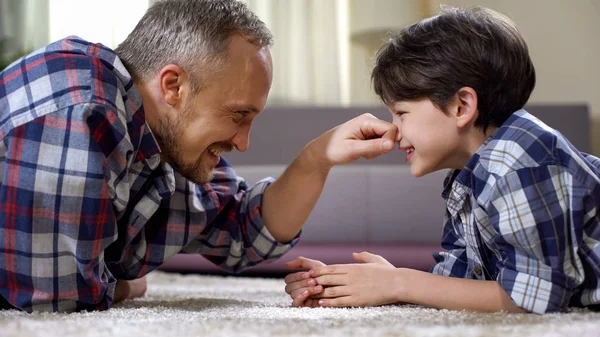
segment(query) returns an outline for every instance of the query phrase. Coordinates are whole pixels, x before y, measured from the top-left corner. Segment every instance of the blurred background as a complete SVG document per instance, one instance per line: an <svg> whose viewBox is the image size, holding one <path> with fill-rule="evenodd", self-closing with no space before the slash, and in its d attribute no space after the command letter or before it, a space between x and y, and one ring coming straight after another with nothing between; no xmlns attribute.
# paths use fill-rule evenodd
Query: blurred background
<svg viewBox="0 0 600 337"><path fill-rule="evenodd" d="M463 6L481 5L501 12L515 21L528 43L537 73L538 82L529 103L556 104L584 103L588 105L592 118L592 152L600 156L600 28L600 0L317 0L244 0L251 8L273 31L276 43L272 51L275 70L269 105L288 106L320 106L349 107L381 105L371 88L370 73L373 55L389 31L401 28L438 12L440 4ZM0 66L20 55L68 35L74 35L115 48L127 35L154 0L0 0Z"/></svg>

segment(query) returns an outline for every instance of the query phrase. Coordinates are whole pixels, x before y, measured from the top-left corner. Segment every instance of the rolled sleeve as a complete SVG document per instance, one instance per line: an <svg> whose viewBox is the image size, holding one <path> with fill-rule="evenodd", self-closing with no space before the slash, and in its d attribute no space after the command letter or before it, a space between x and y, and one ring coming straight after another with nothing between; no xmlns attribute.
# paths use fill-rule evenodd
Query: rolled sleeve
<svg viewBox="0 0 600 337"><path fill-rule="evenodd" d="M280 243L275 239L264 224L262 216L262 203L265 190L274 180L273 178L265 178L259 182L245 193L242 199L241 207L244 209L238 218L242 231L242 242L230 250L229 256L226 262L222 267L235 271L240 262L243 269L263 262L271 262L281 257L291 249L296 244L299 239L300 233L289 243ZM244 255L242 253L244 244L247 248ZM242 257L246 255L245 259Z"/></svg>
<svg viewBox="0 0 600 337"><path fill-rule="evenodd" d="M215 177L211 183L203 185L197 195L201 196L200 206L206 209L207 219L207 225L182 251L186 253L199 253L227 272L238 273L252 266L273 261L281 257L286 253L299 241L300 232L292 241L285 243L281 243L275 240L264 224L262 217L262 202L266 188L273 182L275 178L265 178L249 189L245 180L237 176L228 163L223 161L215 171ZM193 209L190 214L197 213Z"/></svg>
<svg viewBox="0 0 600 337"><path fill-rule="evenodd" d="M500 285L508 294L516 305L530 312L541 314L555 312L564 312L573 293L569 289L530 274L516 271L506 268L500 270L497 280Z"/></svg>

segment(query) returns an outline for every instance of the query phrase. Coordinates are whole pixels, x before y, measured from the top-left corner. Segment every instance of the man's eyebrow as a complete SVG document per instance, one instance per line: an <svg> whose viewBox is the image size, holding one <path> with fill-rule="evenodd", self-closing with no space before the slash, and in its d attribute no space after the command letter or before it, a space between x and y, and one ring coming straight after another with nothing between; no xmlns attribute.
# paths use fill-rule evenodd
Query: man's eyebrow
<svg viewBox="0 0 600 337"><path fill-rule="evenodd" d="M250 106L240 106L234 107L234 110L241 112L246 112L257 113L257 115L260 111L258 108L253 105L248 105Z"/></svg>

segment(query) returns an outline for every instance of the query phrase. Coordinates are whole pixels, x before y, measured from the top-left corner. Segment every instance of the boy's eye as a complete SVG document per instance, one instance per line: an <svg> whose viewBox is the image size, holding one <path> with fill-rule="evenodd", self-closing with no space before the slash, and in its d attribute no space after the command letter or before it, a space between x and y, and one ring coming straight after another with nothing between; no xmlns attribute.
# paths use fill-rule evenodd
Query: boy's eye
<svg viewBox="0 0 600 337"><path fill-rule="evenodd" d="M407 113L404 111L396 111L396 115L400 117L401 116Z"/></svg>

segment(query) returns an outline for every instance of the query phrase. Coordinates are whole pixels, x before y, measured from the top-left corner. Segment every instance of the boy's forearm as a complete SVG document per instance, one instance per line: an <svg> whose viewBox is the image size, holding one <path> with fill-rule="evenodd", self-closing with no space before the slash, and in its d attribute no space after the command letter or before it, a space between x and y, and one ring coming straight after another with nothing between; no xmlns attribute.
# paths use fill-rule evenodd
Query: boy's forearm
<svg viewBox="0 0 600 337"><path fill-rule="evenodd" d="M398 294L399 301L422 305L440 309L461 310L481 312L495 312L502 311L514 313L523 313L527 311L515 305L511 298L501 286L495 281L485 281L448 277L415 270L402 268L398 270L400 276L397 284L401 284Z"/></svg>

